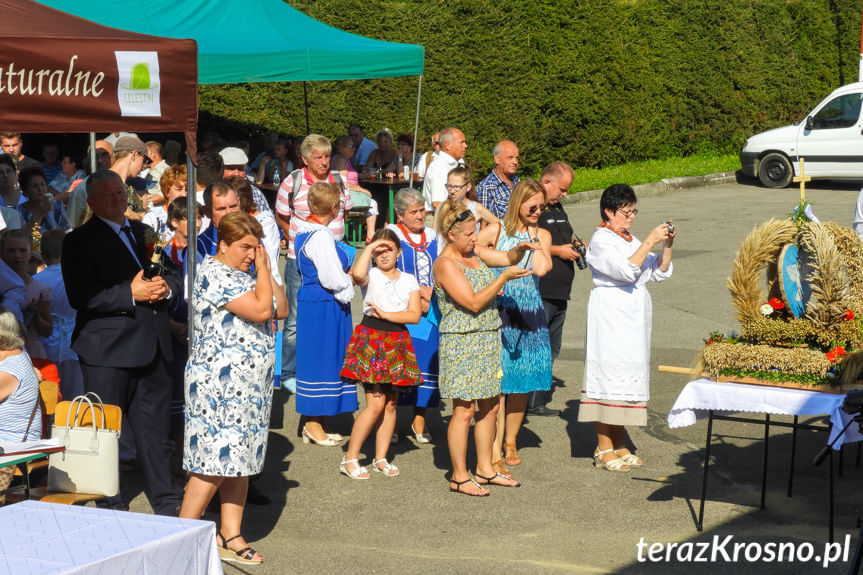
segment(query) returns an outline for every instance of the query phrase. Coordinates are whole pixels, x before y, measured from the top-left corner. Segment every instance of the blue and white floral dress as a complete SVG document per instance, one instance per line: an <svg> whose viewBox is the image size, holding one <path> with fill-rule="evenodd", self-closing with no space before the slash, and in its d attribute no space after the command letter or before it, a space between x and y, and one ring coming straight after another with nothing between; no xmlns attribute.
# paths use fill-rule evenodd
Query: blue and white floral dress
<svg viewBox="0 0 863 575"><path fill-rule="evenodd" d="M239 317L227 310L225 305L254 289L256 280L253 272L246 273L232 268L211 257L206 257L199 267L193 291L194 335L192 350L185 369L185 422L183 468L191 472L214 476L246 476L260 473L264 462L271 409L275 352L271 322L254 323Z"/></svg>

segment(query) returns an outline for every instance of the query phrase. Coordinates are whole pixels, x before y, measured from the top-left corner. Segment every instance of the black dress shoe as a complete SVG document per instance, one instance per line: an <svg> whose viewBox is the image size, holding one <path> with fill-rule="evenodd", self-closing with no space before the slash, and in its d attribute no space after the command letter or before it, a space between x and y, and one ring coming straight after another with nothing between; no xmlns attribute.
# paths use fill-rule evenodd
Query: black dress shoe
<svg viewBox="0 0 863 575"><path fill-rule="evenodd" d="M562 410L550 408L544 405L540 405L527 410L527 415L544 416L559 416Z"/></svg>

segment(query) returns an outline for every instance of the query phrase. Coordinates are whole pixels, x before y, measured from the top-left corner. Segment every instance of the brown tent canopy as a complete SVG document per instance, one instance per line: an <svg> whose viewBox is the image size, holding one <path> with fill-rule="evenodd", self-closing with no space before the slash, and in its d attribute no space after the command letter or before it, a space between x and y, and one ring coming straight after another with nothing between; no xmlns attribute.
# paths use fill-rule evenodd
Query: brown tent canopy
<svg viewBox="0 0 863 575"><path fill-rule="evenodd" d="M194 40L168 39L109 28L53 9L29 0L0 0L0 130L24 132L106 132L130 131L153 132L184 132L190 156L194 158L196 149L197 101L197 46Z"/></svg>

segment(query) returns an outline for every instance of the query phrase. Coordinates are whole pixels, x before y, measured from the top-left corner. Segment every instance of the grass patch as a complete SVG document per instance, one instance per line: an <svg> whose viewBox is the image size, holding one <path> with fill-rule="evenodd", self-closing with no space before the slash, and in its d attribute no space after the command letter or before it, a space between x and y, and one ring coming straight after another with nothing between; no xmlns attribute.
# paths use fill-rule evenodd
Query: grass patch
<svg viewBox="0 0 863 575"><path fill-rule="evenodd" d="M603 189L615 183L624 183L632 185L659 181L666 178L701 175L741 169L738 154L709 154L705 153L679 158L633 162L621 165L598 169L594 168L575 168L571 194L583 191Z"/></svg>

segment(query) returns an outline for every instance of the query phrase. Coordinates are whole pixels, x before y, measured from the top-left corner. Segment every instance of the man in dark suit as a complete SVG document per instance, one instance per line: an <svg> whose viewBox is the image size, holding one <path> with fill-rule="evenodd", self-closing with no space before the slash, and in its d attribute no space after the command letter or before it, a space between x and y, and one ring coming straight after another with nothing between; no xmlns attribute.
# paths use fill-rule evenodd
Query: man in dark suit
<svg viewBox="0 0 863 575"><path fill-rule="evenodd" d="M173 482L170 466L169 415L171 384L167 364L172 358L168 311L171 298L182 293L181 278L175 270L168 270L150 280L142 279L143 267L149 260L145 236L146 225L126 219L127 195L125 184L117 173L100 169L87 180L87 202L93 213L90 220L67 235L63 244L61 266L69 302L78 311L71 347L79 355L86 391L97 393L105 403L120 405L132 428L135 439L138 465L143 472L147 485L145 492L155 512L164 515L176 514L182 498L182 489ZM109 504L122 508L125 501L115 497Z"/></svg>

